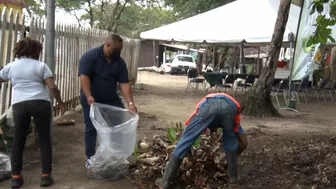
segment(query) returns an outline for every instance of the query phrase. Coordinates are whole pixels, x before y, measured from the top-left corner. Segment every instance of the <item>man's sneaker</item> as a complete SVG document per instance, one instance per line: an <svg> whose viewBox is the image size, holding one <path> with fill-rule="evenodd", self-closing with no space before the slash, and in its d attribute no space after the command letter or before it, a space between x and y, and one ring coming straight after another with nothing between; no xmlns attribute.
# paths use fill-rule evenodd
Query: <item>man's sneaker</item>
<svg viewBox="0 0 336 189"><path fill-rule="evenodd" d="M17 175L12 175L12 182L11 187L12 189L16 189L22 187L22 186L24 182L23 178L21 174Z"/></svg>
<svg viewBox="0 0 336 189"><path fill-rule="evenodd" d="M53 178L51 174L51 173L47 174L42 174L41 177L40 186L43 187L48 187L52 185L54 183Z"/></svg>
<svg viewBox="0 0 336 189"><path fill-rule="evenodd" d="M85 166L86 169L88 169L91 163L91 160L89 159L87 159Z"/></svg>

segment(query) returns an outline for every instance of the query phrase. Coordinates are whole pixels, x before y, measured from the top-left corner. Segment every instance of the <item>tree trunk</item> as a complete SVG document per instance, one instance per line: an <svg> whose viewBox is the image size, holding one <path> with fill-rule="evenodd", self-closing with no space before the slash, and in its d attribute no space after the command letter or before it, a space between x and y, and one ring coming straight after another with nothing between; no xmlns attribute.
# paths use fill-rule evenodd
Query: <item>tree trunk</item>
<svg viewBox="0 0 336 189"><path fill-rule="evenodd" d="M198 53L197 57L198 55L197 62L197 69L198 75L201 75L202 74L203 62L203 53L202 55L199 51Z"/></svg>
<svg viewBox="0 0 336 189"><path fill-rule="evenodd" d="M334 47L331 49L330 64L329 62L330 74L330 80L332 81L336 81L336 47Z"/></svg>
<svg viewBox="0 0 336 189"><path fill-rule="evenodd" d="M89 23L91 28L95 27L94 26L94 19L93 10L91 2L91 0L87 0L88 6L88 14L89 12L90 22Z"/></svg>
<svg viewBox="0 0 336 189"><path fill-rule="evenodd" d="M229 53L230 51L232 55L232 51L229 47L225 47L221 56L221 58L219 62L219 69L223 69L225 65L225 61L226 61L229 55Z"/></svg>
<svg viewBox="0 0 336 189"><path fill-rule="evenodd" d="M258 81L254 87L248 92L242 102L242 114L249 116L261 117L270 116L281 116L277 110L273 105L270 95L274 79L276 67L280 52L288 18L291 2L291 0L282 0L279 7L277 20L276 21L271 43L271 47L269 51L269 55L267 61L267 65L262 71Z"/></svg>

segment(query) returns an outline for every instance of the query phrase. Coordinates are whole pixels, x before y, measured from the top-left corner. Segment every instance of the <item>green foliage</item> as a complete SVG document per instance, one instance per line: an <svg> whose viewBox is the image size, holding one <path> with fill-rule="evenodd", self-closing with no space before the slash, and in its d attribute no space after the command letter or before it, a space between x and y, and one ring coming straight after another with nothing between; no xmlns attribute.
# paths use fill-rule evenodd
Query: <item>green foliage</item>
<svg viewBox="0 0 336 189"><path fill-rule="evenodd" d="M177 141L177 137L176 130L173 128L168 128L167 133L167 137L170 141L171 142L173 143Z"/></svg>
<svg viewBox="0 0 336 189"><path fill-rule="evenodd" d="M184 129L182 123L183 122L178 122L180 123L176 123L176 128L178 131L182 131Z"/></svg>
<svg viewBox="0 0 336 189"><path fill-rule="evenodd" d="M81 9L84 7L85 3L88 3L89 1L94 2L94 0L56 0L56 4L57 8L59 8L63 9L68 12L69 12ZM46 13L44 8L42 8L45 3L45 1L43 0L25 0L24 4L28 14L30 15L28 16L35 16L33 15L42 16L46 14Z"/></svg>
<svg viewBox="0 0 336 189"><path fill-rule="evenodd" d="M140 153L139 152L138 148L139 147L135 146L133 153L134 158L138 158Z"/></svg>
<svg viewBox="0 0 336 189"><path fill-rule="evenodd" d="M200 135L194 143L194 147L196 147L196 148L200 146L201 138L201 137Z"/></svg>
<svg viewBox="0 0 336 189"><path fill-rule="evenodd" d="M104 4L103 8L101 4L97 4L92 7L94 22L93 27L94 27L118 33L131 38L139 38L141 32L165 25L166 24L176 21L176 17L172 11L164 9L159 5L148 1L144 2L138 3L138 1L129 1L123 9L123 4L119 4L115 12L113 11L117 4ZM82 19L89 20L91 15L88 13L84 15L83 14Z"/></svg>
<svg viewBox="0 0 336 189"><path fill-rule="evenodd" d="M137 38L139 37L141 32L145 31L165 25L173 22L176 21L176 17L174 15L172 11L163 9L161 7L157 6L153 6L145 8L141 6L134 4L129 5L131 6L126 7L124 14L121 16L119 26L118 32L121 33L125 34L127 36Z"/></svg>
<svg viewBox="0 0 336 189"><path fill-rule="evenodd" d="M186 18L202 13L221 6L234 1L235 0L165 0L165 5L168 6L172 7L174 11L177 15L179 19L183 19Z"/></svg>
<svg viewBox="0 0 336 189"><path fill-rule="evenodd" d="M24 4L28 14L29 14L29 16L37 15L39 16L43 16L45 14L45 10L41 8L43 7L42 6L44 2L43 0L25 0Z"/></svg>
<svg viewBox="0 0 336 189"><path fill-rule="evenodd" d="M308 47L314 44L320 43L322 44L326 44L328 40L328 39L333 42L335 43L335 39L332 35L332 30L329 26L334 26L336 23L336 0L319 0L314 0L311 5L311 10L310 14L314 14L316 11L319 15L316 19L316 25L315 23L316 30L314 34L308 38L306 45ZM330 15L329 19L325 14L322 14L324 10L324 5L325 3L329 3L329 1L331 1L330 4Z"/></svg>
<svg viewBox="0 0 336 189"><path fill-rule="evenodd" d="M177 142L180 138L181 137L182 137L181 131L183 131L184 130L182 122L179 122L175 124L175 128L174 125L174 123L172 128L168 128L167 131L167 137L169 141L173 143ZM201 137L200 135L194 143L194 147L199 147L201 141Z"/></svg>
<svg viewBox="0 0 336 189"><path fill-rule="evenodd" d="M56 2L56 6L59 8L65 9L64 10L69 12L72 11L82 9L86 3L91 2L93 3L95 1L89 0L57 0Z"/></svg>

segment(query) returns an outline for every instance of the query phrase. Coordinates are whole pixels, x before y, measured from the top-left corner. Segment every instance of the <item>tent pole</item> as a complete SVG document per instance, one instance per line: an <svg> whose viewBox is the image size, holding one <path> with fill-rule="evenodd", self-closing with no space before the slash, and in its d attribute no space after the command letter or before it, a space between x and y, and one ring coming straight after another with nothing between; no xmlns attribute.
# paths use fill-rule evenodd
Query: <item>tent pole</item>
<svg viewBox="0 0 336 189"><path fill-rule="evenodd" d="M293 73L294 62L295 58L294 55L295 55L292 50L292 48L296 49L296 45L298 38L298 37L300 26L302 14L304 6L304 0L301 0L301 7L299 17L298 25L295 38L295 42L294 39L294 35L291 33L289 34L290 46L291 51L290 56L290 64L291 68L290 68L289 85L289 99L287 100L290 100L291 92L292 77ZM295 99L295 95L293 95L294 100ZM294 42L294 46L293 44Z"/></svg>
<svg viewBox="0 0 336 189"><path fill-rule="evenodd" d="M257 74L259 74L260 64L260 47L258 47L258 53L257 66Z"/></svg>
<svg viewBox="0 0 336 189"><path fill-rule="evenodd" d="M244 45L242 42L240 45L240 63L239 61L240 65L239 64L238 69L241 68L243 68L244 64ZM240 70L243 71L243 69Z"/></svg>
<svg viewBox="0 0 336 189"><path fill-rule="evenodd" d="M302 14L305 2L305 0L301 0L301 7L299 16L298 25L295 37L294 45L293 47L295 52L296 46L296 44L298 40L298 37L300 26ZM292 71L293 71L292 67L294 66L295 60L295 56L294 58L295 53L294 51L293 56L291 59L293 59L292 62L293 60L291 67L290 75L292 75Z"/></svg>
<svg viewBox="0 0 336 189"><path fill-rule="evenodd" d="M215 54L216 50L216 47L214 43L213 48L213 59L212 57L213 61L213 67L215 68L217 66L215 61L216 59L216 52Z"/></svg>
<svg viewBox="0 0 336 189"><path fill-rule="evenodd" d="M291 88L292 82L293 66L293 58L294 60L293 53L293 47L294 39L294 35L295 34L291 33L288 35L288 39L290 42L290 69L289 84L289 89L288 102L289 102L291 98L296 98L294 97L296 96L291 97L291 92L292 94Z"/></svg>
<svg viewBox="0 0 336 189"><path fill-rule="evenodd" d="M156 63L156 49L155 40L153 40L153 66L157 66Z"/></svg>

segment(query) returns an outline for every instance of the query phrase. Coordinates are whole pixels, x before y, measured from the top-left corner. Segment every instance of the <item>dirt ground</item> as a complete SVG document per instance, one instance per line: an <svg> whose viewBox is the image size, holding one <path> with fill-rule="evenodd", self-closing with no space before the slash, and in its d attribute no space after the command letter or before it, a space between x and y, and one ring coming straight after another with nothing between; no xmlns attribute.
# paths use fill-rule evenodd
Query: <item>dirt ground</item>
<svg viewBox="0 0 336 189"><path fill-rule="evenodd" d="M242 116L242 124L245 130L249 130L249 145L247 149L239 159L239 172L242 179L242 188L290 188L301 189L314 187L319 188L336 188L336 147L336 122L334 118L335 112L335 103L330 101L319 103L315 100L308 103L298 105L299 113L282 110L283 118L269 118L259 119ZM184 122L192 112L196 104L206 93L201 91L191 92L184 92L187 81L186 76L177 76L163 75L147 72L139 72L139 81L145 84L145 90L134 90L134 96L140 116L138 139L145 137L150 138L156 133L165 133L164 128L170 127L177 122ZM76 112L67 116L76 121L76 125L72 127L57 126L53 127L53 171L55 182L54 189L102 189L106 188L125 189L133 189L140 188L127 179L115 182L89 180L86 176L83 134L84 127L81 112ZM34 189L39 187L40 163L38 150L31 149L25 151L24 168L23 172L25 179L24 189ZM0 182L0 188L9 188L10 181Z"/></svg>

